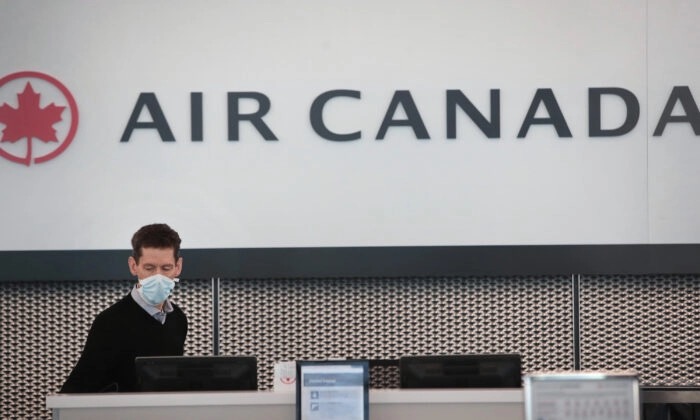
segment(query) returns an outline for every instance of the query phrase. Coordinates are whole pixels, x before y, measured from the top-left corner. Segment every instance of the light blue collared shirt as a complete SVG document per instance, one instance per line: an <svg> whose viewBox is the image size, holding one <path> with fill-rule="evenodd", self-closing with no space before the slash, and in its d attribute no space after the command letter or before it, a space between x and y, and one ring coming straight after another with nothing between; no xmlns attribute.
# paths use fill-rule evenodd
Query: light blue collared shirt
<svg viewBox="0 0 700 420"><path fill-rule="evenodd" d="M141 308L142 308L150 315L162 324L164 324L166 320L167 314L173 311L173 307L169 299L165 299L162 309L162 311L146 302L138 291L135 285L131 292L131 296Z"/></svg>

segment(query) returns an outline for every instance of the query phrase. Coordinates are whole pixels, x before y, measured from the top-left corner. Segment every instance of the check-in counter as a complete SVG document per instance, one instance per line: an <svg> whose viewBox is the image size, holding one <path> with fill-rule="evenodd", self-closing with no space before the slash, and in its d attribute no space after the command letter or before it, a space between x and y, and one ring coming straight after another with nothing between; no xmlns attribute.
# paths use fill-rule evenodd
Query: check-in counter
<svg viewBox="0 0 700 420"><path fill-rule="evenodd" d="M295 416L295 395L291 393L278 393L267 391L249 391L229 392L220 391L216 392L73 394L59 394L47 396L47 408L51 409L55 420L82 420L165 419L174 420L178 419L275 420L293 420ZM372 389L370 393L370 419L375 420L460 420L476 419L524 420L523 389L492 389L474 390L452 389L443 390L403 389Z"/></svg>

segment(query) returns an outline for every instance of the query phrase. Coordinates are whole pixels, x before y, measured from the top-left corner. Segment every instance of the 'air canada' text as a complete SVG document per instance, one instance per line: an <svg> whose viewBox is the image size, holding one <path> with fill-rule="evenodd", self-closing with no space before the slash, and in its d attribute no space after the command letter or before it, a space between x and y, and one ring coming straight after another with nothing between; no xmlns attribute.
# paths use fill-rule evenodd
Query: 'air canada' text
<svg viewBox="0 0 700 420"><path fill-rule="evenodd" d="M633 92L619 87L588 87L588 137L596 138L621 136L630 132L636 127L640 116L640 102ZM461 90L445 90L445 138L458 139L457 124L458 116L466 116L474 123L485 137L491 139L501 139L501 93L499 89L491 89L488 110L479 110ZM264 119L271 108L270 98L262 92L227 92L227 115L228 141L240 141L240 124L251 124L265 141L277 141L279 137ZM523 110L523 117L516 138L526 138L532 125L550 125L559 138L571 138L572 134L563 112L552 89L542 88L536 90L528 108ZM390 129L407 126L418 140L427 140L431 137L410 90L395 90L373 139L382 140ZM121 142L128 142L135 130L155 130L162 141L171 142L177 140L154 92L141 92L138 97L121 138ZM663 109L658 112L653 136L661 136L668 124L688 124L696 136L700 135L700 112L689 86L673 86ZM322 139L341 142L359 140L363 138L362 130L342 132L326 123L323 117L325 108L332 107L335 99L343 98L361 101L362 91L339 89L324 92L314 99L309 109L309 122L315 133ZM190 110L191 120L189 141L204 141L203 92L190 92ZM602 98L606 96L613 96L622 100L625 108L625 118L615 127L601 127ZM256 102L257 108L254 112L242 113L240 105L243 100ZM145 108L150 115L150 121L141 121L140 117ZM537 116L540 107L547 116ZM673 113L675 108L683 111Z"/></svg>

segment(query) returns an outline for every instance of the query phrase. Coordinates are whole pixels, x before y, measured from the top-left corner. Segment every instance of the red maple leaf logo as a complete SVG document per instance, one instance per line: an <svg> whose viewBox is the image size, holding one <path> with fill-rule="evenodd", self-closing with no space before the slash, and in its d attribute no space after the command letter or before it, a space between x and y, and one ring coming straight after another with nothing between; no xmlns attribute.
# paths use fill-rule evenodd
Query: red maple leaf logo
<svg viewBox="0 0 700 420"><path fill-rule="evenodd" d="M40 108L40 94L36 93L28 81L23 92L17 95L19 106L15 109L6 103L0 106L0 121L6 125L1 137L0 142L15 142L27 137L27 153L22 163L29 165L32 157L32 139L35 138L44 142L58 142L54 125L62 120L61 115L65 106L56 106L53 102L44 108Z"/></svg>

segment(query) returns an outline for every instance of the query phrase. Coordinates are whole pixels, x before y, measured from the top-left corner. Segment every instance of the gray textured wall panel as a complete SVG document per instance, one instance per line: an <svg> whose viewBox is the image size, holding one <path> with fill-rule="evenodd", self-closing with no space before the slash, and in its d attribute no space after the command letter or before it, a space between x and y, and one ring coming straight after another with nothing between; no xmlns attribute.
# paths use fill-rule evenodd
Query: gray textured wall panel
<svg viewBox="0 0 700 420"><path fill-rule="evenodd" d="M570 276L548 277L499 277L386 279L222 280L220 310L221 354L257 355L259 364L259 388L271 389L273 364L281 360L346 358L394 359L404 355L509 352L522 353L525 371L544 369L573 369L573 340L572 281ZM388 371L395 379L380 378L375 382L387 387L397 387L397 373Z"/></svg>
<svg viewBox="0 0 700 420"><path fill-rule="evenodd" d="M644 276L582 276L580 283L580 311L581 369L633 369L639 371L642 385L653 386L700 386L700 277L689 275L676 276L670 275Z"/></svg>
<svg viewBox="0 0 700 420"><path fill-rule="evenodd" d="M523 354L525 372L558 369L570 370L574 367L573 284L570 276L509 276L505 277L276 279L220 280L220 353L255 355L259 360L259 387L266 390L272 387L272 365L281 360L351 357L390 359L409 354L516 352ZM700 277L691 275L582 276L579 281L580 355L582 369L638 369L644 385L665 386L700 386L700 309ZM0 282L0 418L50 418L50 414L45 408L45 396L57 390L77 360L93 317L130 290L131 280L67 282ZM213 340L211 280L184 280L177 286L174 299L187 313L190 323L186 354L212 354ZM398 370L380 366L372 369L373 387L395 387L398 383Z"/></svg>

